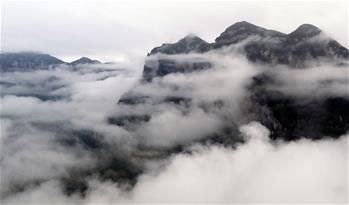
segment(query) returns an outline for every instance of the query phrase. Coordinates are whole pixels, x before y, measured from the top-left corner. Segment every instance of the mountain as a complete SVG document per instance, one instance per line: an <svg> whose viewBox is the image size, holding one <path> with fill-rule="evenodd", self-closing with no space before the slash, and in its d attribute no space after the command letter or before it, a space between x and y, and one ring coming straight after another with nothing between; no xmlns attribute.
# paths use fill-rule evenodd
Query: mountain
<svg viewBox="0 0 349 205"><path fill-rule="evenodd" d="M203 62L198 59L198 61L194 62L178 64L173 60L165 58L160 59L154 59L156 60L148 59L146 62L143 73L143 81L151 81L153 77L158 76L164 76L170 73L177 72L191 72L197 70L201 70L209 68L211 65L207 62ZM165 54L169 55L178 54L199 53L203 53L208 51L211 49L211 45L205 41L198 37L192 34L190 34L185 37L177 42L172 44L164 44L151 50L148 56L159 54Z"/></svg>
<svg viewBox="0 0 349 205"><path fill-rule="evenodd" d="M101 62L97 60L93 60L89 58L85 57L81 57L81 58L74 61L70 63L71 65L75 66L79 64L100 64Z"/></svg>
<svg viewBox="0 0 349 205"><path fill-rule="evenodd" d="M22 71L45 70L55 67L62 64L66 65L70 65L74 67L80 64L100 64L101 62L97 60L92 60L86 57L81 57L81 58L70 63L67 63L51 55L37 52L20 52L16 53L0 53L1 72Z"/></svg>
<svg viewBox="0 0 349 205"><path fill-rule="evenodd" d="M154 78L161 78L172 73L184 73L195 72L213 67L208 58L199 58L212 51L218 56L222 53L226 55L234 55L241 54L253 64L265 65L270 68L268 72L264 71L254 76L246 87L247 94L241 109L245 111L243 118L249 121L259 121L270 130L272 139L294 140L304 138L319 139L325 137L335 138L346 133L349 128L349 101L346 97L330 96L315 97L311 93L304 97L296 97L274 89L284 85L285 81L279 79L278 73L280 65L287 66L291 72L312 67L312 63L318 64L324 62L331 64L333 68L343 69L342 65L347 63L349 55L348 50L315 26L308 24L303 24L289 34L267 29L242 21L229 26L213 43L208 43L196 36L190 35L172 44L164 44L151 50L146 59L143 72L143 76L140 86L146 86L152 82ZM149 93L132 90L124 95L117 103L124 109L131 110L135 107L148 106L155 110L157 106L176 106L185 111L195 104L195 99L191 96L176 93L177 86L173 86L173 95L163 97L159 99L158 95L153 96ZM131 114L109 117L109 122L132 130L151 120L151 115L136 111ZM236 119L229 119L222 117L227 124L213 135L206 137L215 142L226 144L233 144L240 140L231 136L238 136L238 128ZM209 104L200 104L205 112L216 112L221 109L232 109L225 104L223 99ZM321 82L320 86L333 85L346 82ZM299 76L303 72L295 72Z"/></svg>
<svg viewBox="0 0 349 205"><path fill-rule="evenodd" d="M158 53L169 54L180 54L193 52L200 53L208 51L210 48L210 44L198 37L192 34L190 34L181 39L177 42L172 44L164 44L151 50L151 52L147 55L153 55Z"/></svg>
<svg viewBox="0 0 349 205"><path fill-rule="evenodd" d="M273 64L284 64L293 67L306 67L308 62L315 60L340 61L343 59L348 59L349 53L347 49L342 46L336 41L332 39L318 28L309 24L304 24L300 26L294 31L289 34L285 34L272 30L268 30L246 22L239 22L231 26L218 37L212 45L215 48L219 48L239 43L246 41L242 49L242 51L250 61L255 62Z"/></svg>
<svg viewBox="0 0 349 205"><path fill-rule="evenodd" d="M216 38L214 43L212 44L214 48L220 48L220 47L238 43L252 36L256 36L272 38L284 38L286 35L277 31L272 30L268 30L264 28L254 25L245 21L241 21L243 22L238 22L232 25L225 30L220 36Z"/></svg>
<svg viewBox="0 0 349 205"><path fill-rule="evenodd" d="M236 46L239 52L246 56L246 58L252 62L275 65L283 64L291 67L298 68L307 67L308 64L315 60L320 60L334 62L340 64L349 58L349 51L333 39L328 36L318 28L310 24L304 24L300 26L294 31L288 34L266 29L244 21L229 26L226 30L218 36L212 44L208 43L196 36L190 35L173 44L164 44L151 50L147 57L150 57L159 54L173 55L174 54L203 53L219 49L230 46ZM153 77L162 76L176 72L190 72L194 70L200 70L209 67L208 63L199 62L194 62L190 65L176 65L175 60L170 60L168 56L161 56L156 59L148 58L144 68L143 75L144 81L151 81Z"/></svg>
<svg viewBox="0 0 349 205"><path fill-rule="evenodd" d="M16 71L29 71L39 69L48 69L53 66L65 63L65 62L57 58L50 55L36 52L20 52L18 53L1 53L0 56L1 68L1 72Z"/></svg>

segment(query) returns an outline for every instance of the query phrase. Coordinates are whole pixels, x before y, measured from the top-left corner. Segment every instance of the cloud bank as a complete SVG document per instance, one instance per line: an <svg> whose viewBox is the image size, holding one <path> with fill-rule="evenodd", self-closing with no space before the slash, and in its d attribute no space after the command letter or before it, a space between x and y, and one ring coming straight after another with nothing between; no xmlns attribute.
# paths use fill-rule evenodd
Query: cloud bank
<svg viewBox="0 0 349 205"><path fill-rule="evenodd" d="M22 203L56 203L89 204L112 203L346 203L348 199L348 135L344 134L337 139L320 136L321 140L302 139L294 141L270 140L271 131L260 122L256 122L248 109L251 105L249 89L255 77L266 73L275 80L264 89L292 97L296 102L333 97L348 99L348 93L345 89L349 82L344 76L349 70L322 62L304 70L293 70L286 67L251 64L241 56L230 54L235 48L225 48L230 51L223 50L199 54L156 56L182 64L203 61L211 63L211 68L195 72L169 74L161 78L156 78L150 83L139 83L142 62L132 62L125 64L82 66L76 70L63 67L45 71L7 73L1 76L1 197L3 204Z"/></svg>
<svg viewBox="0 0 349 205"><path fill-rule="evenodd" d="M281 142L271 143L268 137L269 131L256 121L239 127L248 142L233 150L219 146L193 146L191 154L179 154L169 160L160 172L154 171L141 176L138 183L131 192L126 192L119 188L112 182L101 182L95 179L90 180L90 188L84 200L75 195L68 197L62 193L58 183L53 180L46 182L35 188L21 193L12 198L7 199L4 203L77 203L81 204L122 203L343 203L348 200L347 169L348 164L347 157L348 136L343 136L338 140L311 141L307 140L287 143Z"/></svg>

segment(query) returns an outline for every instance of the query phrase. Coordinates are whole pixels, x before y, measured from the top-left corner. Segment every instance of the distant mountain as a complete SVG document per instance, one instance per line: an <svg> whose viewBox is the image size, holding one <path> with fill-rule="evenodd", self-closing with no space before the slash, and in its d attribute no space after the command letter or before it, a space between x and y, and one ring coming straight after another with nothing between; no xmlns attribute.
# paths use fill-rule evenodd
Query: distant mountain
<svg viewBox="0 0 349 205"><path fill-rule="evenodd" d="M74 67L80 64L100 64L101 62L97 60L92 60L86 57L83 57L77 60L70 63L65 62L51 55L37 52L19 52L17 53L0 53L1 72L22 71L44 70L49 69L62 64L70 65Z"/></svg>
<svg viewBox="0 0 349 205"><path fill-rule="evenodd" d="M47 69L53 66L65 63L65 62L57 58L50 55L36 52L20 52L18 53L1 53L0 56L1 70L2 72L17 71L28 71L40 69Z"/></svg>
<svg viewBox="0 0 349 205"><path fill-rule="evenodd" d="M81 58L70 63L71 65L75 66L79 64L100 64L101 62L97 60L93 60L89 58L85 57L81 57Z"/></svg>
<svg viewBox="0 0 349 205"><path fill-rule="evenodd" d="M244 21L233 24L227 28L220 36L216 38L214 42L210 44L198 37L193 35L187 36L175 43L171 44L164 44L151 50L148 56L159 54L164 54L171 55L175 54L202 53L218 49L229 46L235 46L239 47L239 52L245 55L247 59L252 62L270 64L274 65L281 64L287 65L291 67L306 67L308 63L314 60L324 60L340 64L349 58L349 51L333 39L328 36L318 28L310 24L304 24L300 26L294 31L289 34L285 34L277 31L266 29ZM179 72L190 72L194 70L206 69L209 64L200 62L193 62L192 65L177 65L173 60L169 60L168 57L159 57L156 60L149 58L145 65L143 73L143 80L148 81L157 76L163 76L170 73Z"/></svg>

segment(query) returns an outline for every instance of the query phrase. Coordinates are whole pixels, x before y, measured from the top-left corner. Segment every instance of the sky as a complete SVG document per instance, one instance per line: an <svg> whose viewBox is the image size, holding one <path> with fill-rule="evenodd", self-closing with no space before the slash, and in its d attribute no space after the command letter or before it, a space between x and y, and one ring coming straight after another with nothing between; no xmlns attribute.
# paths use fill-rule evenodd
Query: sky
<svg viewBox="0 0 349 205"><path fill-rule="evenodd" d="M6 52L23 51L38 51L51 54L67 61L71 61L83 56L89 57L104 61L124 61L134 57L145 56L151 49L164 43L175 42L189 33L196 34L206 41L211 42L229 26L239 21L246 21L266 28L280 31L286 33L290 33L303 23L310 23L317 26L346 47L348 47L348 3L344 0L320 1L211 1L200 1L196 0L186 1L111 1L107 0L91 1L68 1L64 0L38 1L29 0L15 1L3 0L1 4L1 50Z"/></svg>

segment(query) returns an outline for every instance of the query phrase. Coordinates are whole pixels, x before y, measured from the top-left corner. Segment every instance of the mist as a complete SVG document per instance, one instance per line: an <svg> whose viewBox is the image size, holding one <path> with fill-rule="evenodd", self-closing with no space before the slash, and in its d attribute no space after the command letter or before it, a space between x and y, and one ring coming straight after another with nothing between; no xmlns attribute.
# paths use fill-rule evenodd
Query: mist
<svg viewBox="0 0 349 205"><path fill-rule="evenodd" d="M319 61L307 69L293 70L285 66L275 66L249 62L245 57L237 52L241 44L201 54L171 55L160 54L125 63L105 65L81 65L77 71L62 65L50 70L39 70L32 72L12 72L1 75L1 197L3 204L30 203L100 204L105 203L346 203L348 199L348 135L344 134L336 139L318 135L321 140L303 139L289 141L281 139L271 140L271 131L261 122L255 121L254 115L247 110L253 106L250 88L256 77L265 74L275 77L273 82L264 88L291 97L300 102L337 97L348 98L348 67L339 68L332 64ZM158 59L172 60L177 64L190 64L198 62L208 62L211 68L193 72L172 73L146 83L141 81L143 65ZM65 182L77 178L84 182L83 188L71 191ZM126 167L121 168L127 180L121 180L115 172L113 159ZM131 96L141 98L138 103L121 103ZM219 141L223 134L225 141Z"/></svg>
<svg viewBox="0 0 349 205"><path fill-rule="evenodd" d="M84 199L76 195L68 197L62 193L58 181L50 180L33 189L28 190L6 199L4 203L72 203L76 204L129 203L286 203L342 203L348 200L347 172L348 162L347 158L348 136L343 136L338 140L332 140L316 141L304 140L288 143L283 142L271 143L268 137L269 131L258 122L252 122L239 128L248 142L235 149L230 149L220 146L192 146L192 154L179 154L166 161L162 167L146 173L141 176L137 184L132 191L125 191L109 181L102 182L92 177L89 182L90 187Z"/></svg>

